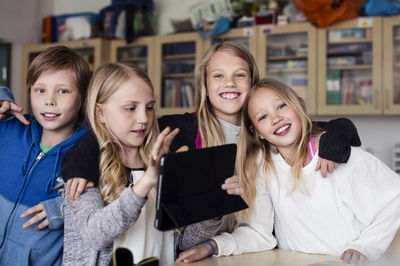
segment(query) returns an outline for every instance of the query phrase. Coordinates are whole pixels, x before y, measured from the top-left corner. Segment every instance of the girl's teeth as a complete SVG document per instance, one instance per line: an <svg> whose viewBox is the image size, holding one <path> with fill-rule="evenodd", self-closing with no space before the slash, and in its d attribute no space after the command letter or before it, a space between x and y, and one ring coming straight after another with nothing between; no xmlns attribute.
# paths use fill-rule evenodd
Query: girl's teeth
<svg viewBox="0 0 400 266"><path fill-rule="evenodd" d="M54 114L44 114L45 117L52 117L50 118L57 116Z"/></svg>
<svg viewBox="0 0 400 266"><path fill-rule="evenodd" d="M282 127L276 131L276 134L278 134L286 130L289 126L290 125L286 125Z"/></svg>
<svg viewBox="0 0 400 266"><path fill-rule="evenodd" d="M221 97L228 99L233 99L239 96L238 95L237 93L225 93L221 95L223 96Z"/></svg>

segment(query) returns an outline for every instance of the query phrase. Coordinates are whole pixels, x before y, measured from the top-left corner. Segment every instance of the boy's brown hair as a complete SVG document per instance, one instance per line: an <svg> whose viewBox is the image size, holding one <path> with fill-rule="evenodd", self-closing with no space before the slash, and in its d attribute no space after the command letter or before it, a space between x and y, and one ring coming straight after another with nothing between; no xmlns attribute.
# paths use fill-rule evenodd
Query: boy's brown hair
<svg viewBox="0 0 400 266"><path fill-rule="evenodd" d="M81 106L78 115L77 123L80 124L84 120L85 114L85 102L87 94L87 89L90 81L91 73L88 63L85 58L70 48L63 46L57 46L48 48L39 54L32 62L29 67L26 81L28 90L29 93L32 86L37 80L41 74L47 71L53 71L69 69L73 71L77 87L80 93L81 99Z"/></svg>

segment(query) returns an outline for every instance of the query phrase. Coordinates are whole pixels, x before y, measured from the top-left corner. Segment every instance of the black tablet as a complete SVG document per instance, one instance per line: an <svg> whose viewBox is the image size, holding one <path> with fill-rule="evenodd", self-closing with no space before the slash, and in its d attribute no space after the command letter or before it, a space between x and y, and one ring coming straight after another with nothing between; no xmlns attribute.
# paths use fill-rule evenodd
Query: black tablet
<svg viewBox="0 0 400 266"><path fill-rule="evenodd" d="M171 153L162 158L156 205L156 210L155 227L162 231L170 230L228 214L247 208L248 206L240 196L234 195L228 195L221 187L226 178L233 176L234 172L236 155L236 144L228 144L224 145L178 153Z"/></svg>

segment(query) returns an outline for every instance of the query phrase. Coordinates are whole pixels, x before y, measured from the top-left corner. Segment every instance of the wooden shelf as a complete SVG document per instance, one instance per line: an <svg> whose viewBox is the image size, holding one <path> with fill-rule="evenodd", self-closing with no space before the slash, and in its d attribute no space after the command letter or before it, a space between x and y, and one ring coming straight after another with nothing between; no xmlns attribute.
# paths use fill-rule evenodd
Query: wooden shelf
<svg viewBox="0 0 400 266"><path fill-rule="evenodd" d="M194 73L170 73L168 74L163 74L163 77L166 78L183 78L194 77Z"/></svg>
<svg viewBox="0 0 400 266"><path fill-rule="evenodd" d="M147 57L131 57L133 58L128 58L118 59L119 62L131 63L138 62L146 61L147 59Z"/></svg>
<svg viewBox="0 0 400 266"><path fill-rule="evenodd" d="M176 55L167 55L162 57L164 61L165 60L174 60L189 59L193 59L194 61L195 55L196 54L178 54Z"/></svg>
<svg viewBox="0 0 400 266"><path fill-rule="evenodd" d="M400 41L400 36L396 36L395 35L394 40L399 41Z"/></svg>
<svg viewBox="0 0 400 266"><path fill-rule="evenodd" d="M396 68L400 68L400 63L394 63L394 67Z"/></svg>
<svg viewBox="0 0 400 266"><path fill-rule="evenodd" d="M352 65L348 66L333 66L327 68L330 70L345 70L362 69L372 69L372 65Z"/></svg>
<svg viewBox="0 0 400 266"><path fill-rule="evenodd" d="M284 60L301 59L307 59L307 55L293 55L291 56L271 56L267 57L267 61L280 61Z"/></svg>
<svg viewBox="0 0 400 266"><path fill-rule="evenodd" d="M297 72L306 72L307 70L307 68L296 68L292 69L274 69L268 70L267 68L267 73L289 73L294 72L292 73Z"/></svg>
<svg viewBox="0 0 400 266"><path fill-rule="evenodd" d="M350 39L334 41L328 41L328 45L347 44L354 43L367 43L372 42L372 39L370 38L366 38L364 39Z"/></svg>

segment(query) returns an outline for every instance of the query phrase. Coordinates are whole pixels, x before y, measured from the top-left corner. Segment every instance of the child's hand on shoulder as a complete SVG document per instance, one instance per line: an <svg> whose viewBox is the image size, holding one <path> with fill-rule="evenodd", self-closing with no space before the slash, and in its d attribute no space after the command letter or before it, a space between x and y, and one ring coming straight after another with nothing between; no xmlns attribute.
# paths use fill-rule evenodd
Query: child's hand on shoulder
<svg viewBox="0 0 400 266"><path fill-rule="evenodd" d="M22 112L23 112L23 108L21 107L20 107L14 103L7 101L0 101L0 119L2 120L6 119L9 115L13 115L24 124L27 125L31 124L29 122L24 116Z"/></svg>
<svg viewBox="0 0 400 266"><path fill-rule="evenodd" d="M358 251L353 249L348 249L341 255L341 259L342 259L344 263L355 265L366 265L369 261L367 257Z"/></svg>
<svg viewBox="0 0 400 266"><path fill-rule="evenodd" d="M327 173L332 173L335 169L339 167L339 163L332 161L319 157L318 160L316 169L315 169L316 171L320 170L323 177L327 177Z"/></svg>
<svg viewBox="0 0 400 266"><path fill-rule="evenodd" d="M81 178L75 177L77 178L72 178L67 181L66 184L66 192L68 199L71 203L75 200L78 199L83 192L86 189L94 186L93 182L89 182L89 181L83 178Z"/></svg>

